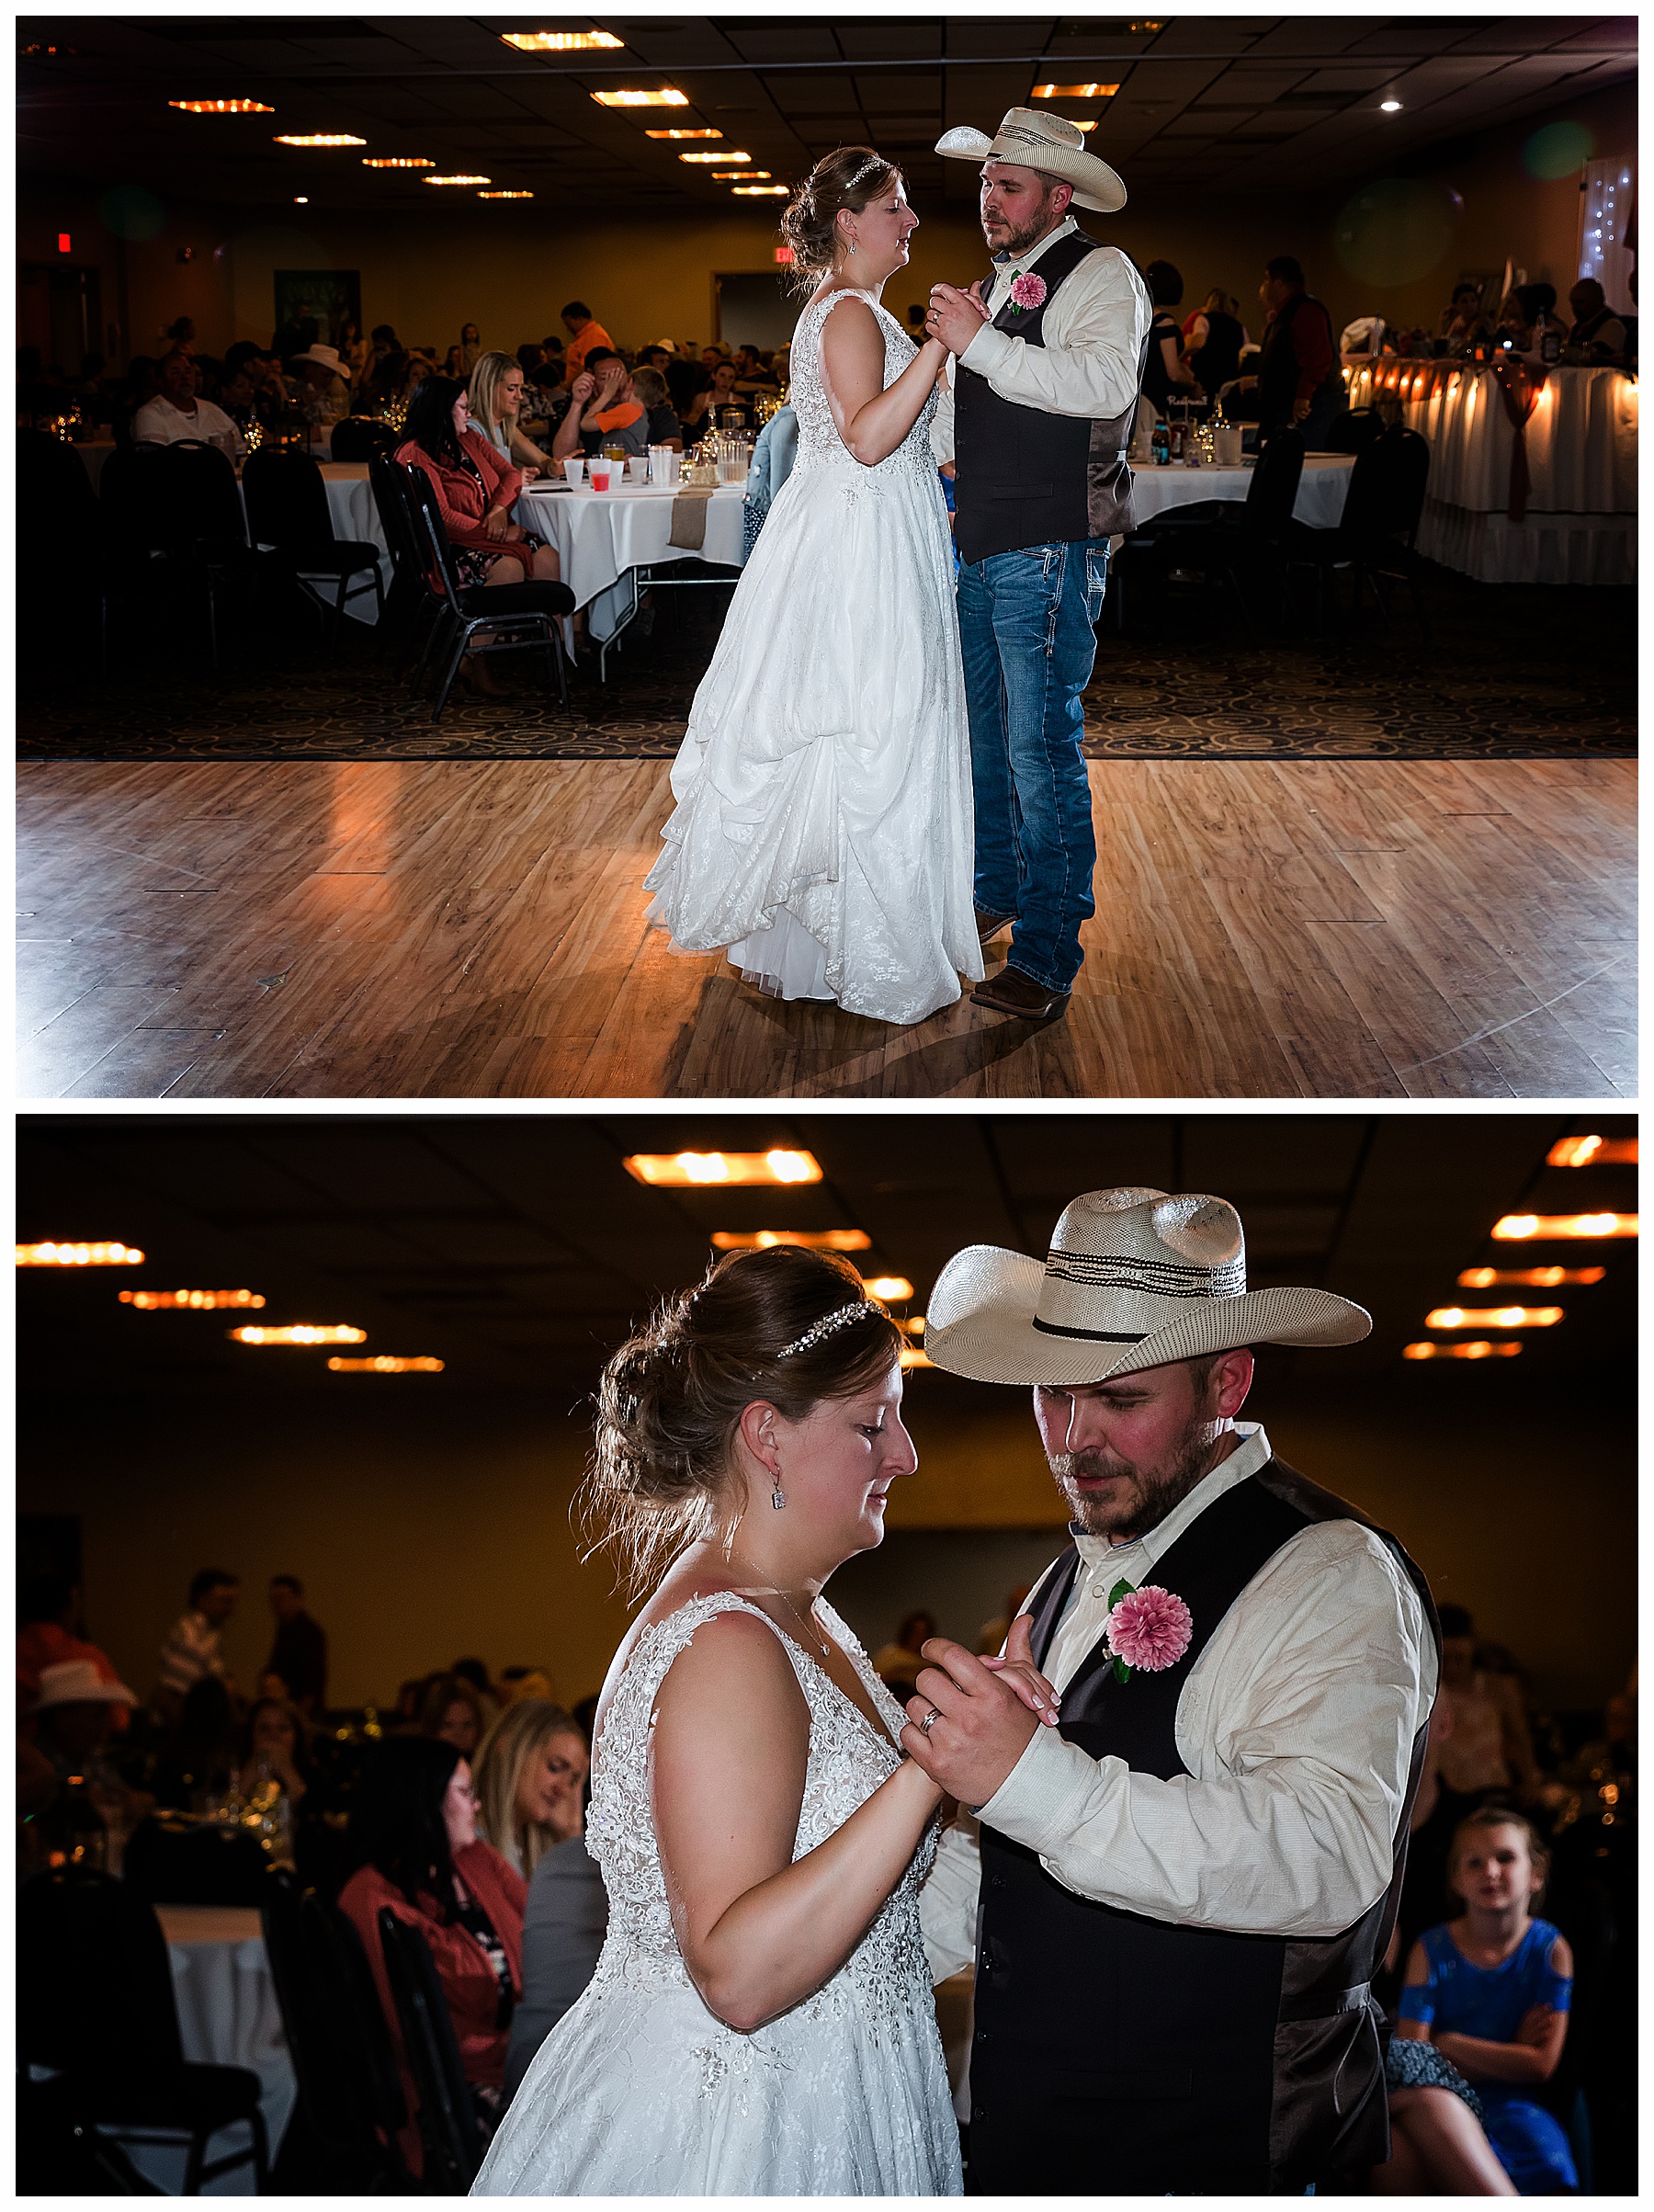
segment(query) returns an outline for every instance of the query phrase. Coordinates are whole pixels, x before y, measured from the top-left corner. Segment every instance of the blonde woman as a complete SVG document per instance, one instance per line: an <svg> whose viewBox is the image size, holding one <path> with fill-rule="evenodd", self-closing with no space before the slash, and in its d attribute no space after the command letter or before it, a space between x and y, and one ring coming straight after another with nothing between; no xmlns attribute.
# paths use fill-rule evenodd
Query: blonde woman
<svg viewBox="0 0 1654 2212"><path fill-rule="evenodd" d="M551 474L554 463L517 427L526 385L525 372L519 361L498 350L483 353L470 371L466 391L468 414L475 426L508 463L530 473Z"/></svg>
<svg viewBox="0 0 1654 2212"><path fill-rule="evenodd" d="M523 1698L511 1704L490 1729L475 1756L474 1779L481 1833L526 1881L541 1857L556 1844L580 1835L583 1823L583 1792L590 1764L584 1739L573 1718L559 1706L538 1698Z"/></svg>

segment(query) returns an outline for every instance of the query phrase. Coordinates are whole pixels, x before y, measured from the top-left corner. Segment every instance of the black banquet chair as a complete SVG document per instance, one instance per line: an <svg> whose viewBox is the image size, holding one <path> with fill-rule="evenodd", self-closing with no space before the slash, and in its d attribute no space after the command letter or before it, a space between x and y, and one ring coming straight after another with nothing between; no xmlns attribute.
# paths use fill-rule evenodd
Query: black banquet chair
<svg viewBox="0 0 1654 2212"><path fill-rule="evenodd" d="M1303 437L1295 427L1280 426L1263 442L1243 500L1207 500L1178 506L1144 523L1124 541L1114 576L1116 628L1124 630L1128 580L1135 575L1166 581L1174 569L1225 585L1250 636L1251 621L1242 579L1281 570L1306 457Z"/></svg>
<svg viewBox="0 0 1654 2212"><path fill-rule="evenodd" d="M19 1890L17 1906L17 2056L19 2101L30 2104L34 2141L55 2124L66 2151L96 2165L109 2194L155 2194L126 2159L127 2145L161 2145L187 2150L182 2195L200 2195L208 2183L251 2165L256 2194L267 2192L268 2159L258 2076L250 2070L185 2061L165 1941L153 1907L126 1884L103 1874L74 1870L37 1874ZM232 2126L247 2129L247 2145L208 2159L210 2139Z"/></svg>
<svg viewBox="0 0 1654 2212"><path fill-rule="evenodd" d="M107 591L104 514L81 454L45 430L21 425L17 433L17 567L19 615L26 628L20 642L35 641L42 630L96 607L100 670L107 664Z"/></svg>
<svg viewBox="0 0 1654 2212"><path fill-rule="evenodd" d="M439 720L465 651L479 633L506 630L512 634L474 649L482 653L543 648L565 709L570 702L558 619L575 611L572 591L561 582L541 581L498 586L461 586L437 502L427 474L414 464L402 464L402 480L429 574L440 577L443 618L432 638L439 657L439 675L432 721Z"/></svg>
<svg viewBox="0 0 1654 2212"><path fill-rule="evenodd" d="M256 1908L262 1898L269 1864L256 1837L244 1832L189 1825L152 1815L138 1823L127 1843L124 1865L126 1885L139 1897L152 1903Z"/></svg>
<svg viewBox="0 0 1654 2212"><path fill-rule="evenodd" d="M382 453L370 459L368 465L371 492L391 559L392 575L380 630L383 642L399 637L405 645L419 635L422 627L436 627L444 618L444 603L429 585L419 530L402 466Z"/></svg>
<svg viewBox="0 0 1654 2212"><path fill-rule="evenodd" d="M368 542L338 539L334 535L321 465L306 452L271 448L249 454L242 472L248 527L255 547L266 550L323 613L328 640L335 639L341 618L350 601L372 591L378 621L384 615L380 548ZM335 586L332 599L324 597L313 579L330 579Z"/></svg>
<svg viewBox="0 0 1654 2212"><path fill-rule="evenodd" d="M377 1918L387 1972L395 2001L407 2062L417 2090L419 2132L424 2151L425 2188L433 2194L467 2194L481 2164L484 2145L441 1984L423 1934L389 1908L381 1908Z"/></svg>
<svg viewBox="0 0 1654 2212"><path fill-rule="evenodd" d="M210 658L218 665L218 618L221 595L246 573L250 559L244 509L232 462L223 452L198 440L181 440L170 445L137 444L108 455L100 475L99 493L110 550L120 583L136 584L180 575L204 594Z"/></svg>
<svg viewBox="0 0 1654 2212"><path fill-rule="evenodd" d="M330 438L331 458L336 462L369 462L376 455L391 455L402 440L403 434L383 421L368 416L349 416L334 425Z"/></svg>
<svg viewBox="0 0 1654 2212"><path fill-rule="evenodd" d="M402 2155L398 2132L408 2121L395 2054L365 1955L352 1925L285 1868L268 1874L260 1907L265 1943L299 2090L299 2112L278 2162L278 2179L289 2166L289 2145L300 2138L312 2179L319 2179L328 2195L412 2194L415 2186Z"/></svg>
<svg viewBox="0 0 1654 2212"><path fill-rule="evenodd" d="M1381 615L1388 616L1380 580L1406 583L1423 641L1428 645L1431 634L1421 586L1423 564L1415 549L1428 482L1430 454L1428 441L1417 432L1398 424L1364 445L1356 456L1340 523L1328 530L1294 523L1286 536L1286 551L1289 566L1310 568L1316 576L1318 607L1330 597L1336 607L1335 573L1346 569L1353 574L1352 617L1359 611L1364 582L1370 583Z"/></svg>

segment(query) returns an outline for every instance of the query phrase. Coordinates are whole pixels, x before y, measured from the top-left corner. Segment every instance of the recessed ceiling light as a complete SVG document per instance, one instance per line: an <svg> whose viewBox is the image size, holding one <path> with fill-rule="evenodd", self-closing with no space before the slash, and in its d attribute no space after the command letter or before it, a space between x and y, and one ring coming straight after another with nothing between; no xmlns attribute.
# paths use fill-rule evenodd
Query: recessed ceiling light
<svg viewBox="0 0 1654 2212"><path fill-rule="evenodd" d="M1086 83L1071 85L1044 84L1034 87L1032 96L1045 99L1066 98L1098 98L1112 97L1121 89L1118 84Z"/></svg>
<svg viewBox="0 0 1654 2212"><path fill-rule="evenodd" d="M523 52L575 51L595 49L623 50L625 41L608 33L600 31L582 32L519 32L501 34L504 42Z"/></svg>
<svg viewBox="0 0 1654 2212"><path fill-rule="evenodd" d="M327 1344L357 1344L366 1341L366 1332L347 1325L322 1324L300 1324L282 1327L244 1326L227 1333L232 1340L248 1345L311 1346Z"/></svg>
<svg viewBox="0 0 1654 2212"><path fill-rule="evenodd" d="M330 134L277 134L274 142L302 148L322 148L359 145L368 142L354 134L334 133Z"/></svg>
<svg viewBox="0 0 1654 2212"><path fill-rule="evenodd" d="M336 1372L387 1374L419 1373L441 1373L446 1365L441 1359L429 1356L381 1356L370 1357L342 1357L334 1356L328 1359L328 1370Z"/></svg>
<svg viewBox="0 0 1654 2212"><path fill-rule="evenodd" d="M1555 1287L1592 1285L1604 1279L1606 1269L1601 1266L1573 1269L1557 1265L1521 1269L1471 1268L1461 1271L1456 1279L1460 1287L1472 1288L1510 1287Z"/></svg>
<svg viewBox="0 0 1654 2212"><path fill-rule="evenodd" d="M723 1231L714 1231L710 1242L720 1251L768 1249L777 1245L794 1245L808 1249L850 1253L869 1250L871 1240L866 1231L840 1229L811 1232L808 1231L766 1230L741 1232Z"/></svg>
<svg viewBox="0 0 1654 2212"><path fill-rule="evenodd" d="M654 90L634 89L621 89L594 92L590 96L598 104L612 108L682 107L689 105L686 94L673 88L659 88Z"/></svg>
<svg viewBox="0 0 1654 2212"><path fill-rule="evenodd" d="M435 161L426 157L363 157L362 165L379 168L407 169L435 168Z"/></svg>
<svg viewBox="0 0 1654 2212"><path fill-rule="evenodd" d="M535 195L531 190L522 189L495 189L478 192L478 199L486 200L504 199L532 199Z"/></svg>
<svg viewBox="0 0 1654 2212"><path fill-rule="evenodd" d="M18 1243L16 1247L16 1264L19 1266L71 1266L144 1264L144 1253L118 1242L84 1243L48 1241L36 1243Z"/></svg>
<svg viewBox="0 0 1654 2212"><path fill-rule="evenodd" d="M1497 1241L1601 1240L1638 1236L1638 1215L1601 1212L1589 1214L1546 1216L1528 1214L1503 1216L1494 1226L1490 1234Z"/></svg>
<svg viewBox="0 0 1654 2212"><path fill-rule="evenodd" d="M250 99L217 99L213 100L172 100L167 103L168 107L194 113L272 113L276 111L271 106Z"/></svg>
<svg viewBox="0 0 1654 2212"><path fill-rule="evenodd" d="M789 197L789 187L783 185L737 185L732 187L732 196L742 197L769 197L774 196Z"/></svg>
<svg viewBox="0 0 1654 2212"><path fill-rule="evenodd" d="M765 1152L681 1152L674 1155L642 1154L629 1156L622 1163L636 1180L653 1186L705 1186L763 1184L803 1185L822 1181L822 1171L812 1154L806 1151L774 1148Z"/></svg>
<svg viewBox="0 0 1654 2212"><path fill-rule="evenodd" d="M883 1301L901 1302L911 1299L913 1294L913 1285L908 1278L899 1276L879 1276L865 1279L865 1287L869 1296Z"/></svg>
<svg viewBox="0 0 1654 2212"><path fill-rule="evenodd" d="M180 1290L168 1292L122 1290L119 1295L119 1302L127 1303L141 1310L211 1310L226 1308L263 1308L266 1301L264 1296L245 1289L231 1290Z"/></svg>
<svg viewBox="0 0 1654 2212"><path fill-rule="evenodd" d="M481 175L457 174L447 176L425 176L420 180L431 186L447 187L485 186L492 184L492 177Z"/></svg>
<svg viewBox="0 0 1654 2212"><path fill-rule="evenodd" d="M1392 113L1400 111L1403 104L1398 100L1391 98L1380 102L1381 112Z"/></svg>
<svg viewBox="0 0 1654 2212"><path fill-rule="evenodd" d="M738 170L734 171L714 171L710 173L713 181L748 182L769 178L772 173L763 170Z"/></svg>
<svg viewBox="0 0 1654 2212"><path fill-rule="evenodd" d="M1551 1148L1546 1156L1547 1164L1554 1166L1580 1167L1592 1164L1637 1164L1638 1146L1637 1138L1609 1140L1595 1134L1562 1139Z"/></svg>
<svg viewBox="0 0 1654 2212"><path fill-rule="evenodd" d="M1411 1360L1428 1360L1442 1358L1475 1360L1491 1356L1512 1357L1519 1355L1524 1347L1519 1340L1509 1340L1497 1343L1483 1339L1466 1343L1444 1344L1419 1342L1407 1344L1403 1349L1403 1357Z"/></svg>
<svg viewBox="0 0 1654 2212"><path fill-rule="evenodd" d="M722 140L724 133L719 130L708 128L700 129L678 129L658 128L648 130L645 134L649 139L669 141L708 141Z"/></svg>
<svg viewBox="0 0 1654 2212"><path fill-rule="evenodd" d="M1559 1307L1508 1307L1474 1309L1449 1307L1433 1310L1427 1313L1424 1325L1433 1329L1454 1330L1469 1327L1526 1328L1553 1326L1562 1321L1565 1310Z"/></svg>
<svg viewBox="0 0 1654 2212"><path fill-rule="evenodd" d="M307 196L296 196L293 205L306 205L311 204Z"/></svg>
<svg viewBox="0 0 1654 2212"><path fill-rule="evenodd" d="M723 163L748 164L754 158L746 151L731 149L715 153L697 152L680 153L677 157L680 162L690 164L705 164Z"/></svg>

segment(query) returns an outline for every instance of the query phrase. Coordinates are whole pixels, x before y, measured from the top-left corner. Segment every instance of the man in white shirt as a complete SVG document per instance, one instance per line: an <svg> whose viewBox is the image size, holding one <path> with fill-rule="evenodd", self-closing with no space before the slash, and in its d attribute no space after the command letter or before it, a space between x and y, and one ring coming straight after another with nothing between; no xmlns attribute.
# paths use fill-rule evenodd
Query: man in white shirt
<svg viewBox="0 0 1654 2212"><path fill-rule="evenodd" d="M172 1628L162 1647L158 1684L152 1702L168 1723L176 1727L189 1690L210 1673L231 1684L221 1649L221 1632L233 1613L239 1594L239 1578L229 1571L209 1568L197 1572L190 1583L187 1608Z"/></svg>
<svg viewBox="0 0 1654 2212"><path fill-rule="evenodd" d="M1240 1423L1258 1342L1324 1346L1359 1340L1371 1327L1363 1310L1320 1289L1247 1289L1241 1223L1223 1200L1129 1188L1089 1193L1066 1209L1046 1262L977 1246L949 1261L929 1300L925 1350L937 1366L983 1380L1032 1383L1042 1441L1071 1511L1072 1540L1014 1623L1004 1661L984 1661L942 1639L927 1645L902 1744L945 1789L979 1811L980 1846L949 1830L921 1902L925 1941L938 1979L978 1958L971 2127L972 2172L983 2194L1289 2194L1389 2155L1382 2062L1368 1981L1392 1926L1440 1654L1427 1585L1395 1539L1274 1458L1262 1428ZM1004 1665L1040 1668L1057 1698L1043 1726L999 1679Z"/></svg>
<svg viewBox="0 0 1654 2212"><path fill-rule="evenodd" d="M227 451L244 450L244 444L234 421L213 403L198 399L199 373L193 359L185 352L176 351L164 357L160 367L161 394L140 408L133 418L132 432L134 442L168 444L187 438L210 442L223 440Z"/></svg>
<svg viewBox="0 0 1654 2212"><path fill-rule="evenodd" d="M956 540L963 562L958 596L976 802L976 907L982 943L1012 927L1006 968L974 989L977 1003L1035 1021L1061 1015L1082 961L1080 926L1093 912L1092 879L1097 856L1083 741L1082 693L1092 671L1111 538L1133 527L1126 458L1153 312L1142 280L1127 255L1080 231L1069 206L1111 213L1126 204L1126 187L1066 118L1013 108L992 140L969 128L946 132L937 151L981 162L981 226L996 264L992 278L968 292L935 286L924 328L951 352L932 437L937 460L956 472Z"/></svg>

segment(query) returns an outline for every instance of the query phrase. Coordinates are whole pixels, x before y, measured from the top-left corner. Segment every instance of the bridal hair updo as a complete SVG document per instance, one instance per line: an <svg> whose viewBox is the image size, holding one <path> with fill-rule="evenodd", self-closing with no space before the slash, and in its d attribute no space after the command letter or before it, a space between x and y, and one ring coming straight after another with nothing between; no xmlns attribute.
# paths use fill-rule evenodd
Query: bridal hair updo
<svg viewBox="0 0 1654 2212"><path fill-rule="evenodd" d="M831 267L838 239L836 217L841 209L858 213L903 178L901 168L865 145L838 148L820 161L799 187L781 220L782 236L794 254L793 282L796 289L810 290Z"/></svg>
<svg viewBox="0 0 1654 2212"><path fill-rule="evenodd" d="M612 1549L629 1595L645 1589L685 1544L715 1531L721 1508L735 1504L733 1442L742 1411L757 1400L771 1402L787 1421L799 1422L823 1401L850 1397L886 1377L898 1357L901 1336L881 1304L872 1300L854 1265L836 1255L783 1245L727 1255L715 1264L698 1287L664 1299L647 1323L609 1361L598 1388L594 1450L583 1494L583 1519L593 1545ZM868 1310L781 1358L821 1321L859 1300Z"/></svg>

